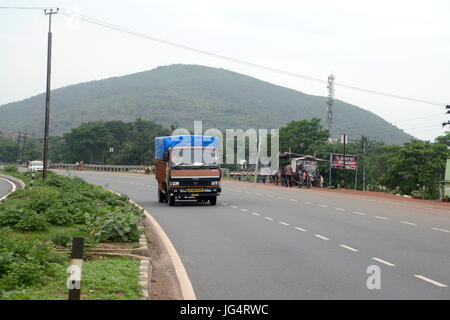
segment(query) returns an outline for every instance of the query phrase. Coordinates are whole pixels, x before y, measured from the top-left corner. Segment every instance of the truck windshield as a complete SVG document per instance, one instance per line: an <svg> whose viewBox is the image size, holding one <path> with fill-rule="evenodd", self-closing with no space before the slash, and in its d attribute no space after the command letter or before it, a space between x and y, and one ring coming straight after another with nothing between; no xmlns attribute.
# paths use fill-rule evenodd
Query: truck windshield
<svg viewBox="0 0 450 320"><path fill-rule="evenodd" d="M174 148L171 153L171 159L172 167L218 167L218 163L217 150L214 148Z"/></svg>

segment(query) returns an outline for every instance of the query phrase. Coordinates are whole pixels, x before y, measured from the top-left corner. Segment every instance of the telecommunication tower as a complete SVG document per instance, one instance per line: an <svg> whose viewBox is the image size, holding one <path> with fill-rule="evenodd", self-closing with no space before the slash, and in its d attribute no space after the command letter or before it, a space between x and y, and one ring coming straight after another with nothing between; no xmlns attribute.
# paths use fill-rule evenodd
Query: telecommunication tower
<svg viewBox="0 0 450 320"><path fill-rule="evenodd" d="M334 101L334 92L335 94L334 87L334 82L335 78L333 74L331 74L328 78L328 83L327 87L328 89L327 106L328 104L327 113L327 129L329 130L330 136L329 141L330 143L334 140L332 139L333 135L333 121Z"/></svg>

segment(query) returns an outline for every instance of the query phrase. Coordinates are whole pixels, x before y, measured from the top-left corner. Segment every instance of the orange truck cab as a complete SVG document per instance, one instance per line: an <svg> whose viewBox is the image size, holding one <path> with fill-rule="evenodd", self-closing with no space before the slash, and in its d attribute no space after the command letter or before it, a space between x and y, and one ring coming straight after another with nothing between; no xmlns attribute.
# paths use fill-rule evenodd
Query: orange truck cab
<svg viewBox="0 0 450 320"><path fill-rule="evenodd" d="M183 136L155 137L156 177L158 184L158 199L160 203L169 203L170 207L174 205L176 200L195 200L199 202L209 201L211 205L216 205L217 197L221 192L221 173L219 161L218 138L209 136L187 135Z"/></svg>

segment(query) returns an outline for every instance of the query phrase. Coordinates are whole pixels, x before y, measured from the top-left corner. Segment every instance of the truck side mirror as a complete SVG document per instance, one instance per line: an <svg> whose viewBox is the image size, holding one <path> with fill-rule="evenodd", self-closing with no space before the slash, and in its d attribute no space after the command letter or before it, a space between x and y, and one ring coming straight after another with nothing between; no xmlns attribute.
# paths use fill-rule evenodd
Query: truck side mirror
<svg viewBox="0 0 450 320"><path fill-rule="evenodd" d="M168 162L169 158L168 152L164 152L163 155L163 160L164 162Z"/></svg>

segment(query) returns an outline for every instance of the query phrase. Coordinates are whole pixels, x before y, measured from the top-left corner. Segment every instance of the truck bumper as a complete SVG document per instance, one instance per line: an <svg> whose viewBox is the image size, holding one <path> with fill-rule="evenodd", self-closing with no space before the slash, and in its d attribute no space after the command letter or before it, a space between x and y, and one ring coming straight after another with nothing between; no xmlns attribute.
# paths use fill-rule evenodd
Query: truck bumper
<svg viewBox="0 0 450 320"><path fill-rule="evenodd" d="M182 187L184 188L169 188L168 190L169 196L174 196L178 198L207 198L219 196L221 192L221 188L219 187L198 187L186 188Z"/></svg>

